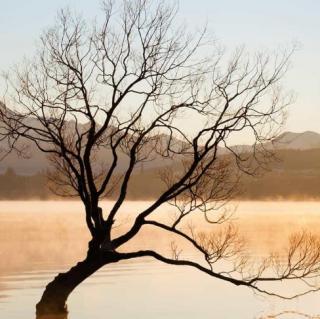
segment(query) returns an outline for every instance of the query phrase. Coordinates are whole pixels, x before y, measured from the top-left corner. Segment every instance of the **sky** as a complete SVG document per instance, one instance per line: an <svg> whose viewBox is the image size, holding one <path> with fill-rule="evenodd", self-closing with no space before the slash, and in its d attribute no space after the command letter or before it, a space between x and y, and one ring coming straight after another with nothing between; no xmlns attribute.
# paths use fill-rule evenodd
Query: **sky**
<svg viewBox="0 0 320 319"><path fill-rule="evenodd" d="M250 50L276 50L281 47L289 46L294 42L299 43L299 48L292 59L292 65L285 79L285 88L294 92L296 96L295 102L289 109L289 116L284 130L299 132L310 130L320 132L320 13L320 0L271 0L267 1L247 0L218 0L179 0L179 17L192 27L200 27L207 23L209 30L219 42L228 50L232 50L241 45L245 45ZM57 0L53 1L35 0L0 0L0 71L6 70L25 56L31 56L35 49L37 40L43 29L53 24L58 9L68 7L93 19L98 14L101 2L97 0Z"/></svg>

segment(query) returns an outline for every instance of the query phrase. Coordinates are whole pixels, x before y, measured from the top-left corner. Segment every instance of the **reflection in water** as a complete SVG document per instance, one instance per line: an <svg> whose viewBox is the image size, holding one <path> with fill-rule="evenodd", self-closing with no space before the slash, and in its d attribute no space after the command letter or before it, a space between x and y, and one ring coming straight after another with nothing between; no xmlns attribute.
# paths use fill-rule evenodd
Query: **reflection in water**
<svg viewBox="0 0 320 319"><path fill-rule="evenodd" d="M292 319L293 317L297 319L299 318L302 319L319 319L320 317L320 316L313 316L303 313L295 311L283 311L283 312L276 314L271 315L261 318L262 319L283 319L288 318Z"/></svg>

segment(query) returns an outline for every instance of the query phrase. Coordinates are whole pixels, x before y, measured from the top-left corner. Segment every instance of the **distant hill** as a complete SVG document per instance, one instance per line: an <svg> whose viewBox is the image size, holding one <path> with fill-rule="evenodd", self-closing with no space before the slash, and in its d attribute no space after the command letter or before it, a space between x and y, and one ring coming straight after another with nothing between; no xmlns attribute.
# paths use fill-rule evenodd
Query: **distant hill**
<svg viewBox="0 0 320 319"><path fill-rule="evenodd" d="M242 176L240 199L256 200L261 199L320 199L320 134L308 131L303 133L285 132L271 142L266 143L265 147L274 149L277 160L270 163L268 171L258 177ZM45 172L49 166L46 156L27 140L20 142L29 145L30 159L20 159L14 151L0 163L0 199L17 199L30 198L47 199L54 196L48 189ZM140 200L154 198L165 188L159 177L158 172L161 166L177 165L177 159L173 161L155 157L154 161L146 163L136 171L129 185L128 198ZM109 149L104 149L96 157L101 161L107 162L112 158ZM125 168L128 160L125 154L121 154L119 158L119 166L118 173ZM238 151L248 152L253 148L249 145L239 145L232 147ZM168 137L164 135L159 137L165 142ZM228 154L226 150L221 149L220 154ZM0 142L0 149L6 146ZM182 141L176 140L176 146Z"/></svg>
<svg viewBox="0 0 320 319"><path fill-rule="evenodd" d="M283 149L275 151L276 161L271 162L269 166L269 170L260 176L254 177L244 175L242 179L242 190L241 199L315 199L320 200L320 148L311 148L306 150L292 149Z"/></svg>
<svg viewBox="0 0 320 319"><path fill-rule="evenodd" d="M24 148L25 150L23 159L17 152L12 152L1 161L0 162L0 174L6 172L6 170L10 168L16 173L20 175L33 175L45 171L50 168L50 162L48 161L47 154L40 151L32 141L22 137L16 144L16 148ZM97 163L109 163L113 158L110 149L101 147L96 157ZM170 164L170 160L158 157L154 154L150 155L154 157L154 160L143 164L146 169L168 165ZM118 157L117 170L122 171L126 168L129 160L128 156L126 154L119 152ZM67 121L66 125L70 132L73 132L75 123L74 121ZM5 140L0 142L0 152L8 149L7 143ZM164 135L160 135L160 143L166 143L168 136ZM32 119L28 119L30 126L40 126ZM181 141L173 138L173 144L180 145ZM85 129L86 125L78 125L78 130L80 131Z"/></svg>
<svg viewBox="0 0 320 319"><path fill-rule="evenodd" d="M28 146L30 157L23 159L13 152L2 161L0 163L0 174L5 172L9 168L13 169L18 175L33 175L46 170L50 167L46 155L38 150L34 144L26 140L22 140L20 143ZM310 150L320 148L320 135L319 133L307 131L302 133L285 132L271 142L269 142L264 146L278 150ZM155 160L144 164L144 169L152 169L166 165L170 165L171 161L155 157ZM107 149L102 149L98 155L98 161L107 162L111 159L111 152ZM119 170L125 169L128 159L125 154L119 154ZM232 147L238 151L251 151L251 145L239 145ZM6 147L5 142L1 140L0 145L0 150ZM164 140L168 137L164 135L160 137ZM221 153L226 153L222 148ZM178 139L175 143L179 143Z"/></svg>
<svg viewBox="0 0 320 319"><path fill-rule="evenodd" d="M320 134L315 132L309 131L305 131L307 132L300 133L286 132L282 134L272 142L273 146L278 149L304 150L306 150L320 148Z"/></svg>
<svg viewBox="0 0 320 319"><path fill-rule="evenodd" d="M275 153L277 160L270 163L269 170L259 176L255 177L244 175L242 177L240 187L241 191L237 199L249 200L300 199L298 200L312 199L320 200L320 148L316 149L301 150L295 149L287 149L277 150ZM12 169L8 169L4 174L0 175L0 199L48 199L53 197L47 186L47 181L45 175L40 173L29 176L25 176L17 175ZM159 178L158 171L160 170L156 167L147 169L143 168L134 174L129 184L128 195L128 199L135 200L143 200L157 197L165 187Z"/></svg>

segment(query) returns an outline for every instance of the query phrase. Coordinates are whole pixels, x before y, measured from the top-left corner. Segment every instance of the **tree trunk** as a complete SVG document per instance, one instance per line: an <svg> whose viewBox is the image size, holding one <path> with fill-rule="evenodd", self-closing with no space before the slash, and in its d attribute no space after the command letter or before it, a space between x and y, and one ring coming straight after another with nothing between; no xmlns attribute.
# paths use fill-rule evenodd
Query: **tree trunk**
<svg viewBox="0 0 320 319"><path fill-rule="evenodd" d="M87 257L82 261L77 264L68 271L57 275L52 282L47 285L39 303L36 306L36 310L37 318L50 318L58 315L62 318L66 318L67 312L68 314L66 302L72 291L82 282L89 277L104 265L117 260L111 254L98 252L96 254L89 250Z"/></svg>

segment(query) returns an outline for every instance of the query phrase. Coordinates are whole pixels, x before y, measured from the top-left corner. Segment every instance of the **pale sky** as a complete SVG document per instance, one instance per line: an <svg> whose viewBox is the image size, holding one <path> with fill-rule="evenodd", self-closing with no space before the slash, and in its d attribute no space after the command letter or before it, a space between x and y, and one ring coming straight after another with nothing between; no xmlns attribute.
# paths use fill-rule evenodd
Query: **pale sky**
<svg viewBox="0 0 320 319"><path fill-rule="evenodd" d="M180 15L189 25L202 26L207 20L210 30L223 46L224 45L231 50L237 46L244 44L250 49L276 49L280 46L288 46L293 42L300 42L300 48L292 60L292 66L286 78L285 87L294 91L297 96L296 102L290 107L288 120L285 129L298 132L309 130L320 132L320 0L271 0L267 1L247 0L196 0L180 0ZM46 27L50 26L54 20L58 9L68 7L91 18L99 14L100 0L57 0L53 1L39 0L0 0L0 71L5 70L12 65L20 61L23 56L31 56L40 33Z"/></svg>

